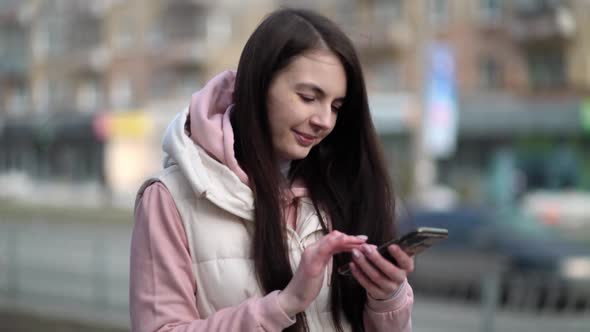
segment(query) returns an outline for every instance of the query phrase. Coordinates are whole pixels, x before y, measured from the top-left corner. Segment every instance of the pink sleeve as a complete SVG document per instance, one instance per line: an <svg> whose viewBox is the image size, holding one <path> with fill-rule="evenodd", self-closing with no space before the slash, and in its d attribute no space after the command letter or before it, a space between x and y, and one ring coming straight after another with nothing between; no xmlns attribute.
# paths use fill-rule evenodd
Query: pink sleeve
<svg viewBox="0 0 590 332"><path fill-rule="evenodd" d="M208 331L251 331L255 330L280 331L295 323L278 305L277 290L263 297L253 297L235 306L223 309L202 320L196 306L197 289L191 266L192 262L187 240L179 213L167 188L161 182L156 182L146 189L135 211L135 221L131 243L130 270L130 311L132 331L150 332L179 331L187 332Z"/></svg>
<svg viewBox="0 0 590 332"><path fill-rule="evenodd" d="M363 316L365 330L370 331L379 332L383 331L408 332L412 331L411 317L413 302L413 292L411 287L407 281L402 284L400 291L391 299L383 301L376 300L368 296Z"/></svg>

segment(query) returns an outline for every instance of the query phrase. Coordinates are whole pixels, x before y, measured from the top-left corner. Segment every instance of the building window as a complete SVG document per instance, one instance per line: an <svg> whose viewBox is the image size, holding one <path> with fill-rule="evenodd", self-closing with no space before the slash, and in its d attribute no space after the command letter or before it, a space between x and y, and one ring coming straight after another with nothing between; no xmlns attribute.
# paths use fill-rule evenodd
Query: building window
<svg viewBox="0 0 590 332"><path fill-rule="evenodd" d="M479 18L481 22L486 23L496 23L501 21L502 15L502 0L480 0L479 14Z"/></svg>
<svg viewBox="0 0 590 332"><path fill-rule="evenodd" d="M449 4L448 0L429 0L428 5L429 19L432 24L439 25L447 24L449 21Z"/></svg>
<svg viewBox="0 0 590 332"><path fill-rule="evenodd" d="M18 70L16 71L23 72L26 68L26 62L27 46L25 41L26 39L26 34L23 28L15 25L2 25L0 28L0 46L0 58L2 59L2 63L0 63L0 68L7 69L11 71Z"/></svg>
<svg viewBox="0 0 590 332"><path fill-rule="evenodd" d="M137 25L136 18L130 10L123 10L115 16L113 20L113 36L112 34L113 45L116 50L125 50L133 48L135 40L135 28Z"/></svg>
<svg viewBox="0 0 590 332"><path fill-rule="evenodd" d="M501 63L495 58L486 56L481 58L479 64L480 88L485 89L498 89L502 87L503 83L503 69Z"/></svg>
<svg viewBox="0 0 590 332"><path fill-rule="evenodd" d="M357 2L353 0L340 0L336 9L336 15L337 19L336 20L340 25L345 26L351 25L352 26L356 26L357 22L358 14L357 14L359 10Z"/></svg>
<svg viewBox="0 0 590 332"><path fill-rule="evenodd" d="M170 41L202 39L206 38L207 28L207 17L205 9L199 6L190 4L183 4L172 4L164 10L160 19L160 24L159 28L162 36L166 41Z"/></svg>
<svg viewBox="0 0 590 332"><path fill-rule="evenodd" d="M515 10L520 13L532 13L545 11L549 9L557 7L566 1L560 0L518 0L520 1L515 1L514 6Z"/></svg>
<svg viewBox="0 0 590 332"><path fill-rule="evenodd" d="M221 11L213 12L209 14L207 21L206 34L207 32L207 41L215 44L222 45L231 41L233 32L232 19L230 15Z"/></svg>
<svg viewBox="0 0 590 332"><path fill-rule="evenodd" d="M48 111L50 102L49 91L49 86L48 79L44 76L36 78L33 82L33 90L32 96L37 112L44 112Z"/></svg>
<svg viewBox="0 0 590 332"><path fill-rule="evenodd" d="M151 92L150 94L153 99L185 98L189 95L189 97L202 86L201 81L201 70L198 66L186 65L177 65L159 69L155 73L150 86Z"/></svg>
<svg viewBox="0 0 590 332"><path fill-rule="evenodd" d="M65 37L64 39L65 31L65 25L64 21L57 18L50 18L48 24L47 29L47 33L45 36L47 39L48 50L48 55L54 57L58 57L64 54L65 48Z"/></svg>
<svg viewBox="0 0 590 332"><path fill-rule="evenodd" d="M6 108L8 112L15 113L25 113L28 106L28 92L24 83L19 82L6 90Z"/></svg>
<svg viewBox="0 0 590 332"><path fill-rule="evenodd" d="M368 89L375 92L395 92L402 89L402 67L400 63L393 60L378 60L373 62L367 67L368 81Z"/></svg>
<svg viewBox="0 0 590 332"><path fill-rule="evenodd" d="M403 16L403 11L404 7L403 0L376 0L374 3L374 16L377 22L384 23L393 23L394 20L401 19Z"/></svg>
<svg viewBox="0 0 590 332"><path fill-rule="evenodd" d="M80 112L89 112L96 111L99 106L99 103L102 95L100 87L99 77L89 76L79 80L76 93L76 101L77 107Z"/></svg>
<svg viewBox="0 0 590 332"><path fill-rule="evenodd" d="M96 47L102 42L102 26L101 21L94 17L89 15L80 15L72 19L70 23L69 36L68 45L69 43L69 50L74 51Z"/></svg>
<svg viewBox="0 0 590 332"><path fill-rule="evenodd" d="M559 51L538 51L529 54L527 58L528 64L530 82L533 89L542 89L561 88L566 85L565 68L565 64L563 52Z"/></svg>
<svg viewBox="0 0 590 332"><path fill-rule="evenodd" d="M131 82L129 78L126 75L120 74L114 78L111 83L110 94L110 98L111 106L116 109L123 109L128 108L132 105L133 101L133 94Z"/></svg>

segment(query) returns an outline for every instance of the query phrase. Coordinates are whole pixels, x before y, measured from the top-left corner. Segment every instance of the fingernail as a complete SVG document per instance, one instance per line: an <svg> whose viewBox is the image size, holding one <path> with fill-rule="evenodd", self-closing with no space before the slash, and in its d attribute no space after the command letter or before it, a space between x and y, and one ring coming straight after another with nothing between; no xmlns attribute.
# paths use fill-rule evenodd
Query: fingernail
<svg viewBox="0 0 590 332"><path fill-rule="evenodd" d="M368 238L368 236L364 235L356 235L356 237L362 240L367 240Z"/></svg>
<svg viewBox="0 0 590 332"><path fill-rule="evenodd" d="M373 248L370 246L366 244L363 244L362 247L363 251L368 254L370 254L372 252Z"/></svg>
<svg viewBox="0 0 590 332"><path fill-rule="evenodd" d="M358 250L356 249L352 249L352 253L353 257L357 259L360 258L360 254Z"/></svg>

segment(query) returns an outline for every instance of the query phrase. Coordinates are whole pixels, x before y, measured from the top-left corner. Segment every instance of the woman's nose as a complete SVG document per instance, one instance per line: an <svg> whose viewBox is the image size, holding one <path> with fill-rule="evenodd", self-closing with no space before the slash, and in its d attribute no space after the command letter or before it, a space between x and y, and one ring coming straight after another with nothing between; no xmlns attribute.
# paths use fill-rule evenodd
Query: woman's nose
<svg viewBox="0 0 590 332"><path fill-rule="evenodd" d="M332 110L332 105L323 106L318 107L317 111L312 115L311 119L311 124L318 127L322 129L329 129L333 124L333 118L335 117L335 113Z"/></svg>

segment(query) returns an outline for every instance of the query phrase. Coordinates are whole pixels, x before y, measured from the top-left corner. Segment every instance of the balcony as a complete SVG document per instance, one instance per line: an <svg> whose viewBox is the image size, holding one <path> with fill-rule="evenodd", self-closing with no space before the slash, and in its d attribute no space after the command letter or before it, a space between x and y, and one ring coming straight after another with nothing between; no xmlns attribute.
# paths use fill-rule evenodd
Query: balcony
<svg viewBox="0 0 590 332"><path fill-rule="evenodd" d="M412 43L412 31L408 23L403 21L392 21L388 22L380 21L369 23L362 29L364 33L360 35L351 35L351 37L356 46L361 50L390 49L394 49L398 50L405 49Z"/></svg>
<svg viewBox="0 0 590 332"><path fill-rule="evenodd" d="M512 38L521 43L526 44L533 44L543 42L566 42L572 39L576 30L576 21L570 9L562 6L556 7L538 7L533 10L517 10L515 17L510 24L509 30Z"/></svg>
<svg viewBox="0 0 590 332"><path fill-rule="evenodd" d="M186 27L179 29L174 29L174 25L167 28L160 28L163 26L156 26L154 31L151 33L149 42L151 52L157 64L166 66L169 65L199 65L206 61L208 53L208 48L207 41L202 32L192 29L186 29ZM179 24L180 28L183 25Z"/></svg>
<svg viewBox="0 0 590 332"><path fill-rule="evenodd" d="M187 0L182 1L178 0L170 3L161 11L160 16L149 35L149 40L150 48L155 55L158 62L163 65L173 64L196 65L201 63L206 59L208 52L208 12L205 7Z"/></svg>
<svg viewBox="0 0 590 332"><path fill-rule="evenodd" d="M104 70L107 65L109 59L108 52L102 40L102 25L101 20L87 13L80 13L68 20L66 35L66 45L68 62L70 67L79 72L100 72Z"/></svg>
<svg viewBox="0 0 590 332"><path fill-rule="evenodd" d="M81 49L68 53L67 58L68 66L73 72L82 73L102 73L107 67L110 61L110 56L111 54L107 48L102 44L97 45Z"/></svg>

